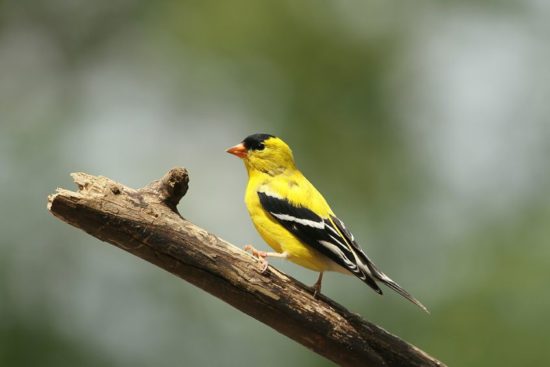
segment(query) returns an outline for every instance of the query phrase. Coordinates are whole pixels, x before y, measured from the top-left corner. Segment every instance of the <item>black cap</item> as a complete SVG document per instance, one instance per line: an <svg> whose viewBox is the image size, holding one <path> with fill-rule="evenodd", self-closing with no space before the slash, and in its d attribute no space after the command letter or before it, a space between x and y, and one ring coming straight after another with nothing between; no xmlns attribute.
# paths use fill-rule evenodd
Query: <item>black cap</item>
<svg viewBox="0 0 550 367"><path fill-rule="evenodd" d="M268 134L257 133L259 134L254 134L247 137L243 140L243 144L247 150L262 150L265 148L264 143L264 141L275 136Z"/></svg>

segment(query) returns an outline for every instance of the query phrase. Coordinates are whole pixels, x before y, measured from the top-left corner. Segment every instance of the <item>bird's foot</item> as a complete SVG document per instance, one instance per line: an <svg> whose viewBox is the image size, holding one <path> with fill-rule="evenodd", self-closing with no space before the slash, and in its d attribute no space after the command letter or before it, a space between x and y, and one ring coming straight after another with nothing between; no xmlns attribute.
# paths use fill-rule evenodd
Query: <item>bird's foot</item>
<svg viewBox="0 0 550 367"><path fill-rule="evenodd" d="M268 263L267 259L268 253L264 251L261 251L256 249L251 245L247 245L243 248L245 252L249 252L260 261L261 266L260 271L262 274L266 272L268 268Z"/></svg>

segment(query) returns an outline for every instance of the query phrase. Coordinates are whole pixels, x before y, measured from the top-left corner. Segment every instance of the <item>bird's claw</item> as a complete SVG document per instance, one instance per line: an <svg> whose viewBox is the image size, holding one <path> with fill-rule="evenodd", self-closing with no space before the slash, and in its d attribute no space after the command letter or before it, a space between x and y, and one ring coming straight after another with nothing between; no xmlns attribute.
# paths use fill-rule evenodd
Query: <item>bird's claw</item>
<svg viewBox="0 0 550 367"><path fill-rule="evenodd" d="M311 286L308 287L311 293L315 299L319 299L319 297L321 293L321 289L320 284L316 283Z"/></svg>
<svg viewBox="0 0 550 367"><path fill-rule="evenodd" d="M321 294L320 289L320 287L314 287L313 290L313 296L315 299L319 299Z"/></svg>
<svg viewBox="0 0 550 367"><path fill-rule="evenodd" d="M258 250L256 249L251 245L247 245L244 247L244 251L249 252L260 261L261 266L260 271L262 274L266 272L268 268L269 264L267 260L266 261L267 256L267 252Z"/></svg>

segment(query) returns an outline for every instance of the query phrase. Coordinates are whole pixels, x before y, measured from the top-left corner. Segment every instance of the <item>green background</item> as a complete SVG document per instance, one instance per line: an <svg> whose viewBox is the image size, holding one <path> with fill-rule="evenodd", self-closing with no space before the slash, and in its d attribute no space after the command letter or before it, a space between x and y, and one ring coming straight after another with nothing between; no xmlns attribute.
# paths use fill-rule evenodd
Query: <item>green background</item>
<svg viewBox="0 0 550 367"><path fill-rule="evenodd" d="M282 137L292 146L299 166L324 195L379 266L431 309L430 317L388 290L381 298L356 279L332 273L325 277L324 294L452 366L529 366L550 364L550 172L549 168L550 140L550 2L537 0L479 1L163 1L0 0L0 275L0 366L330 366L329 362L190 285L142 261L56 220L46 211L46 197L58 187L75 188L68 173L78 171L107 176L132 187L142 187L176 165L190 169L190 191L178 208L185 217L234 244L267 248L252 227L242 200L247 176L241 162L223 151L253 132L268 132ZM310 285L317 274L274 259L271 263Z"/></svg>

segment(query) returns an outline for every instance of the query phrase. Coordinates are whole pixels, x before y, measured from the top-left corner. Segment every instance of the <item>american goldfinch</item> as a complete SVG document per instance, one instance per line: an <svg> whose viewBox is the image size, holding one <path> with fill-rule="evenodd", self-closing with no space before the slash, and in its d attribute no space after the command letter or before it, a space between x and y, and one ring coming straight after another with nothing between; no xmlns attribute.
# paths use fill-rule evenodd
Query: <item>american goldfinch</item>
<svg viewBox="0 0 550 367"><path fill-rule="evenodd" d="M297 168L290 147L280 138L267 134L255 134L247 137L240 143L226 150L243 160L249 177L245 195L245 203L255 227L261 236L276 252L259 251L248 245L244 250L250 250L262 263L262 272L267 269L267 256L283 258L319 273L319 277L313 288L315 297L320 292L323 272L332 271L355 275L378 293L383 294L377 282L384 284L427 312L426 307L381 271L369 258L357 243L353 235L333 212L324 198Z"/></svg>

